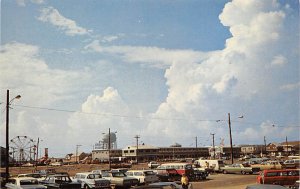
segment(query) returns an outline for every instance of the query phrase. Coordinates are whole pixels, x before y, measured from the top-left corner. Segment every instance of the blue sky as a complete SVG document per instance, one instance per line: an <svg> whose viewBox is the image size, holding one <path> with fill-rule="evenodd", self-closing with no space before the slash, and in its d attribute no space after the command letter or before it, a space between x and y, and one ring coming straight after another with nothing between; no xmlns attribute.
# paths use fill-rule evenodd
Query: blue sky
<svg viewBox="0 0 300 189"><path fill-rule="evenodd" d="M81 151L90 151L93 145L102 138L102 133L110 129L118 132L118 146L121 148L135 143L134 136L138 134L142 142L154 146L168 146L176 142L186 146L195 146L196 135L200 145L211 145L211 133L215 133L218 144L224 138L225 146L229 144L227 117L231 112L233 135L233 143L237 145L246 143L255 144L263 143L264 135L268 141L281 142L287 136L289 140L299 140L299 25L299 1L254 0L248 1L239 0L167 1L137 0L117 1L105 0L101 1L57 0L1 0L1 40L0 81L2 109L5 109L6 90L10 89L11 96L19 94L23 97L13 102L10 123L11 127L10 136L27 135L35 140L39 137L43 140L42 147L48 147L50 155L61 156L74 151L76 144L82 144ZM5 115L1 115L1 133L5 133ZM1 145L5 145L5 139L1 136ZM242 114L244 119L238 119Z"/></svg>

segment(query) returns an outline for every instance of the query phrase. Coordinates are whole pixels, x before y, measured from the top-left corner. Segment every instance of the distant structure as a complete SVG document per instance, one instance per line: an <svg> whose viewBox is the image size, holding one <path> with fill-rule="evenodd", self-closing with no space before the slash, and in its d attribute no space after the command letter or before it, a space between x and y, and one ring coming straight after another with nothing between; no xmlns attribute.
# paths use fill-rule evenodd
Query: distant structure
<svg viewBox="0 0 300 189"><path fill-rule="evenodd" d="M95 150L104 149L109 149L109 145L110 145L110 149L117 149L117 138L116 133L113 132L109 134L108 133L103 135L102 141L101 139L98 143L95 144Z"/></svg>

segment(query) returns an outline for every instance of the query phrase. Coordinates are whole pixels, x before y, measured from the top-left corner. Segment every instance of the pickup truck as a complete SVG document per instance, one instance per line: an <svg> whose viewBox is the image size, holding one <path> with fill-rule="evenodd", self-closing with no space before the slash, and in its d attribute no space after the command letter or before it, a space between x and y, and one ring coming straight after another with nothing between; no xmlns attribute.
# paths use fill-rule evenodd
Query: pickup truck
<svg viewBox="0 0 300 189"><path fill-rule="evenodd" d="M110 181L113 186L117 187L130 188L130 187L138 185L138 179L132 177L128 177L127 175L122 172L103 172L102 174L102 178L104 178Z"/></svg>
<svg viewBox="0 0 300 189"><path fill-rule="evenodd" d="M73 179L73 181L75 181L81 183L81 188L88 189L97 188L106 189L110 189L110 181L106 179L103 179L101 175L100 174L96 174L89 172L85 172L81 173L76 173Z"/></svg>
<svg viewBox="0 0 300 189"><path fill-rule="evenodd" d="M40 181L40 185L41 184L45 186L49 189L53 188L58 189L56 188L63 189L80 189L81 187L81 183L72 181L68 174L66 173L61 173L59 174L49 175L44 179L46 180Z"/></svg>

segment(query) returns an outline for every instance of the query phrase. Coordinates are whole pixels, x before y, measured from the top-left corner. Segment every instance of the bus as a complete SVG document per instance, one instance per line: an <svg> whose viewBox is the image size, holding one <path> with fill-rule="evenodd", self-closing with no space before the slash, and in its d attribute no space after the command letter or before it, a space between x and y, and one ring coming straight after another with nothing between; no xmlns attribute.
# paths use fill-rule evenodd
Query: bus
<svg viewBox="0 0 300 189"><path fill-rule="evenodd" d="M176 170L177 173L181 175L184 174L186 174L189 178L189 176L193 176L193 167L191 163L164 163L166 164L162 164L155 170Z"/></svg>

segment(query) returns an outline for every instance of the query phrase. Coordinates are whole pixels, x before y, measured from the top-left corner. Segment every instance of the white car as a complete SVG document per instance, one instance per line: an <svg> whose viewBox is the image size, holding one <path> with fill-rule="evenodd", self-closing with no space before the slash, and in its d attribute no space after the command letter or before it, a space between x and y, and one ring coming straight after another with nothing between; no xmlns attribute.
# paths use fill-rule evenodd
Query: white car
<svg viewBox="0 0 300 189"><path fill-rule="evenodd" d="M132 177L133 177L139 180L139 184L147 184L157 182L159 181L159 179L155 173L151 170L130 170L126 172L126 175Z"/></svg>
<svg viewBox="0 0 300 189"><path fill-rule="evenodd" d="M156 168L159 166L160 166L160 164L154 161L152 161L148 163L148 167L151 169Z"/></svg>
<svg viewBox="0 0 300 189"><path fill-rule="evenodd" d="M17 177L19 178L24 177L28 177L38 179L36 180L41 181L45 179L45 176L42 175L38 173L26 173L24 174L18 174Z"/></svg>
<svg viewBox="0 0 300 189"><path fill-rule="evenodd" d="M102 178L103 177L99 174L97 174L89 172L85 172L83 173L76 173L73 179L71 180L81 183L81 188L87 189L96 188L102 188L110 189L110 181L106 179Z"/></svg>
<svg viewBox="0 0 300 189"><path fill-rule="evenodd" d="M8 183L4 186L8 189L40 189L45 189L48 187L38 184L38 180L34 178L30 177L21 177L19 178L10 178Z"/></svg>

